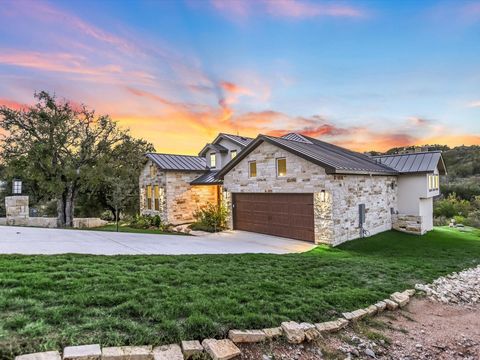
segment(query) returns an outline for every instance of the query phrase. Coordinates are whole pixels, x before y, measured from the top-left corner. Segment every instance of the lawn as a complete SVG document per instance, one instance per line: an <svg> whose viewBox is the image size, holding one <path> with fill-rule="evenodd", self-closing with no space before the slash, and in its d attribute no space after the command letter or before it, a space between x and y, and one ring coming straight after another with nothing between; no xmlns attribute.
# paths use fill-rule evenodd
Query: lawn
<svg viewBox="0 0 480 360"><path fill-rule="evenodd" d="M185 233L173 232L162 231L157 229L143 229L135 228L128 226L122 223L119 227L119 232L134 233L158 234L163 235L163 234L176 235L186 235ZM94 228L86 229L83 230L105 231L116 232L117 230L116 225L114 224L108 224L103 226Z"/></svg>
<svg viewBox="0 0 480 360"><path fill-rule="evenodd" d="M417 282L428 282L437 277L455 271L480 264L480 236L478 232L464 233L446 228L439 228L425 236L419 237L391 231L366 239L349 242L337 248L319 247L304 254L274 255L121 256L60 255L56 256L24 256L10 255L0 256L0 359L10 359L14 354L50 349L60 349L65 345L99 342L103 345L156 344L176 342L182 339L201 339L205 337L223 337L230 328L259 328L278 325L285 320L317 322L335 318L342 312L366 306L384 298L394 291L410 288Z"/></svg>

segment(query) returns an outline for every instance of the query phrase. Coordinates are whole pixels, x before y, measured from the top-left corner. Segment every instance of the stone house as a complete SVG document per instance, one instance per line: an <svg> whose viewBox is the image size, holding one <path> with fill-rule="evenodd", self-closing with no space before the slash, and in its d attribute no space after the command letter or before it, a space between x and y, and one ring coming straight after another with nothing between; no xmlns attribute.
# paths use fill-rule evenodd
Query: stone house
<svg viewBox="0 0 480 360"><path fill-rule="evenodd" d="M209 203L218 204L221 198L221 180L217 179L216 175L219 170L246 147L253 139L245 137L221 133L210 143L206 144L197 156L152 153L146 154L148 160L140 175L140 212L144 215L159 215L163 223L176 225L194 222L194 212Z"/></svg>
<svg viewBox="0 0 480 360"><path fill-rule="evenodd" d="M154 161L154 154L149 154L150 163L141 175L142 204L152 204L144 199L149 185L158 186L158 205L155 210L143 208L143 213L159 213L167 222L191 221L191 211L205 203L221 201L229 211L228 223L230 228L336 245L346 241L392 229L418 234L423 234L433 228L433 197L439 194L439 175L446 175L446 169L440 152L431 152L373 157L358 153L299 134L292 133L281 137L260 135L254 139L246 139L242 147L232 154L227 142L220 144L226 134L220 134L212 144L207 144L195 160L207 169L184 172L159 166L159 161ZM158 166L155 176L149 177L149 168L152 164ZM173 195L173 202L169 203L168 193Z"/></svg>

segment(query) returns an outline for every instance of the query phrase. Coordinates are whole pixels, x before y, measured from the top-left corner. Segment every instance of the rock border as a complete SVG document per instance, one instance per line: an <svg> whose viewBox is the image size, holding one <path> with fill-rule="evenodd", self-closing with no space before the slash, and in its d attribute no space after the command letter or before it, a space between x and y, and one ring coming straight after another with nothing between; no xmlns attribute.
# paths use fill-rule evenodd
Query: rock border
<svg viewBox="0 0 480 360"><path fill-rule="evenodd" d="M292 344L299 344L305 341L309 342L320 338L322 334L337 332L344 328L349 324L360 320L366 317L371 317L386 310L392 311L405 306L415 294L415 289L409 289L402 292L394 292L390 297L365 308L343 313L341 317L336 320L313 324L290 321L282 322L279 327L249 330L241 330L233 329L228 332L228 339L205 339L201 342L197 340L187 341L182 341L181 346L173 344L154 347L149 345L143 346L102 347L98 344L94 344L64 347L63 356L57 351L50 351L16 356L14 360L157 360L183 360L194 359L203 353L207 353L213 360L230 360L242 354L236 344L261 342L283 336Z"/></svg>

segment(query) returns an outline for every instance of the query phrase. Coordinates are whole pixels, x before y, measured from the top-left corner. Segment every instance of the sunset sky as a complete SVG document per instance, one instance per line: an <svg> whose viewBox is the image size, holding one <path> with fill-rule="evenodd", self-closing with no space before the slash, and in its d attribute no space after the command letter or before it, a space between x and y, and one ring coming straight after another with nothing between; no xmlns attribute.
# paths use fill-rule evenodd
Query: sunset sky
<svg viewBox="0 0 480 360"><path fill-rule="evenodd" d="M151 141L159 152L195 154L220 131L255 137L259 133L276 135L296 131L357 150L384 150L396 146L431 143L454 145L480 144L480 1L354 1L272 0L84 1L44 1L0 0L0 105L15 107L33 103L33 91L46 90L73 101L84 103L101 114L108 114L137 135Z"/></svg>

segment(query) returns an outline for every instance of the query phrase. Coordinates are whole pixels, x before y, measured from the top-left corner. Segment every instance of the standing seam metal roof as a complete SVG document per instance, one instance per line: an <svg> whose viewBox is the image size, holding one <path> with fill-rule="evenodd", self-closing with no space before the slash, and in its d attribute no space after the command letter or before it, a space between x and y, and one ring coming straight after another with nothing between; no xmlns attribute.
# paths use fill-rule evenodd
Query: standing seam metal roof
<svg viewBox="0 0 480 360"><path fill-rule="evenodd" d="M375 156L372 158L383 164L396 170L400 173L410 173L433 172L439 163L441 163L439 170L444 173L445 171L443 164L441 161L441 151L432 151L430 152L414 153L390 155L385 155Z"/></svg>
<svg viewBox="0 0 480 360"><path fill-rule="evenodd" d="M207 170L207 167L205 158L194 156L183 155L169 154L147 153L146 156L156 164L160 169L165 170L193 171L198 171Z"/></svg>

